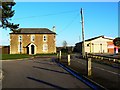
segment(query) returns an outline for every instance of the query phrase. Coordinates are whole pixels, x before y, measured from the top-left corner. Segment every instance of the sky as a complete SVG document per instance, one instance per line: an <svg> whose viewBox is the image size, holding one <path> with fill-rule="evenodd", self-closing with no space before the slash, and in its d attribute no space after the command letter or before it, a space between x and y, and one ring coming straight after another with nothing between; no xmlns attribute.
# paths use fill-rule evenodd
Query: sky
<svg viewBox="0 0 120 90"><path fill-rule="evenodd" d="M58 46L62 46L63 41L66 41L68 46L74 46L74 45L82 40L82 29L81 20L80 9L83 8L84 20L85 39L87 39L98 36L103 35L104 35L107 37L114 38L118 36L118 2L16 2L16 4L13 8L14 11L15 9L15 14L11 20L11 22L13 22L17 24L20 24L20 28L47 28L51 30L52 30L52 27L55 26L57 35L56 36L56 45ZM0 32L3 35L0 35L0 45L7 45L11 44L8 42L10 41L9 36L10 31L9 29L7 30L2 29Z"/></svg>

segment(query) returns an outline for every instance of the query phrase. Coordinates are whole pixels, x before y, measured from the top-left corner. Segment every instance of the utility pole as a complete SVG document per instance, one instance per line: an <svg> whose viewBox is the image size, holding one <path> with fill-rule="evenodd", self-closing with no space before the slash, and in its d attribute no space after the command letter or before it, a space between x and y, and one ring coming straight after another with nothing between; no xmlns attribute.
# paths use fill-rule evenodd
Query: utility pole
<svg viewBox="0 0 120 90"><path fill-rule="evenodd" d="M79 35L79 41L80 43L80 39L81 39Z"/></svg>
<svg viewBox="0 0 120 90"><path fill-rule="evenodd" d="M85 46L84 33L84 18L83 14L83 10L82 7L80 12L81 14L81 18L82 30L82 56L85 57Z"/></svg>

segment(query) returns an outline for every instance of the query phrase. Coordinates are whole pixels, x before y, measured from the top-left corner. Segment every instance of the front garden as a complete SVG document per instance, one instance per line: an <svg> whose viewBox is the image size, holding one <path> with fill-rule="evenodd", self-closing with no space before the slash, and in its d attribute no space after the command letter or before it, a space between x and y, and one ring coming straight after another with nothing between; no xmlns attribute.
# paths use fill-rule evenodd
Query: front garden
<svg viewBox="0 0 120 90"><path fill-rule="evenodd" d="M34 55L22 54L0 54L0 60L9 60L14 59L12 60L21 59L28 58L37 57L48 56L46 57L51 56L56 56L56 54L38 54Z"/></svg>

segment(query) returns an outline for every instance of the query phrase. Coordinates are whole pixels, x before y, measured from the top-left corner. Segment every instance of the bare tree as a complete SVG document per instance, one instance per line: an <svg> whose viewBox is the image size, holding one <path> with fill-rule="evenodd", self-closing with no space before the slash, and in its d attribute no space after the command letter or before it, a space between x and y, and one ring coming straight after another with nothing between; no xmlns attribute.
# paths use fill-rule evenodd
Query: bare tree
<svg viewBox="0 0 120 90"><path fill-rule="evenodd" d="M63 41L63 46L66 50L67 44L67 42L65 41Z"/></svg>

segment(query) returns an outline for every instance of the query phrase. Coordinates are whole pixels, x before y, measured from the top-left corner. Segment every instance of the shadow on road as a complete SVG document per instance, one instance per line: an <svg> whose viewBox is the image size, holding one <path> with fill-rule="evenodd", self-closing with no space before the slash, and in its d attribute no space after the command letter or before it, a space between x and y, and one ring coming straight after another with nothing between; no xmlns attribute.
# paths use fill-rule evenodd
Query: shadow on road
<svg viewBox="0 0 120 90"><path fill-rule="evenodd" d="M63 88L59 86L46 82L42 80L37 79L32 77L27 77L27 78L38 82L41 83L51 86L60 90L69 90L64 88Z"/></svg>
<svg viewBox="0 0 120 90"><path fill-rule="evenodd" d="M69 73L58 71L54 70L41 67L33 66L33 68L41 69L51 71L64 74L69 74Z"/></svg>

